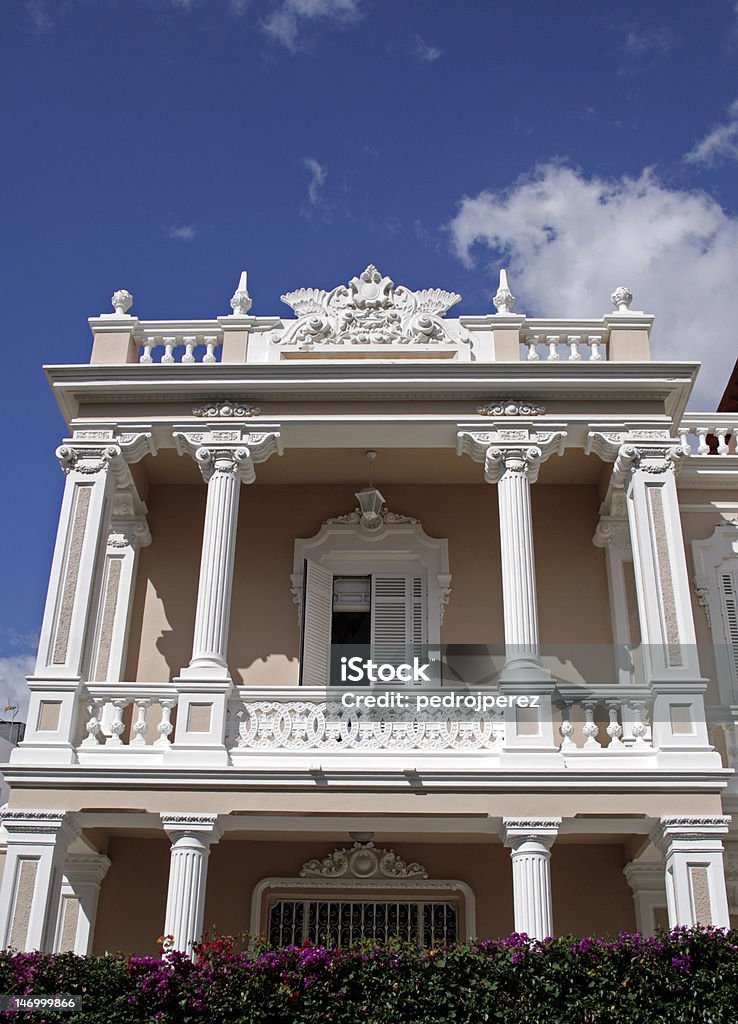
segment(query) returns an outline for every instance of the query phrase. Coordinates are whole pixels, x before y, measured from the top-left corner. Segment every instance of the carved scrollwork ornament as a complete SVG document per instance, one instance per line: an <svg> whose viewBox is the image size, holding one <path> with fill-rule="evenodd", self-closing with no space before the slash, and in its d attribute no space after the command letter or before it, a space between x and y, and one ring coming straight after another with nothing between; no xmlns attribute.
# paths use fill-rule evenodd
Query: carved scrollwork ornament
<svg viewBox="0 0 738 1024"><path fill-rule="evenodd" d="M496 417L513 416L530 417L544 415L546 411L545 407L532 402L512 399L486 403L477 407L476 411L479 415Z"/></svg>
<svg viewBox="0 0 738 1024"><path fill-rule="evenodd" d="M104 470L122 455L121 448L117 445L89 448L78 448L65 444L57 448L55 454L64 473L68 475L72 470L87 475L93 475Z"/></svg>
<svg viewBox="0 0 738 1024"><path fill-rule="evenodd" d="M489 482L498 482L504 474L515 474L526 475L533 483L537 476L542 457L542 452L540 448L534 445L523 448L503 448L491 446L487 451L485 462L485 479Z"/></svg>
<svg viewBox="0 0 738 1024"><path fill-rule="evenodd" d="M341 285L328 292L322 289L302 288L282 296L282 300L294 310L298 318L283 334L272 338L273 343L306 350L323 345L351 345L428 344L441 342L449 336L441 318L461 298L458 294L436 289L426 289L414 292L403 286L395 286L390 278L381 274L374 265L369 265L361 274L351 279L346 286Z"/></svg>
<svg viewBox="0 0 738 1024"><path fill-rule="evenodd" d="M391 849L376 848L372 842L364 843L356 842L351 849L337 849L325 858L309 860L303 866L300 872L300 877L347 878L365 879L376 878L400 879L405 878L428 879L428 871L417 862L407 863Z"/></svg>

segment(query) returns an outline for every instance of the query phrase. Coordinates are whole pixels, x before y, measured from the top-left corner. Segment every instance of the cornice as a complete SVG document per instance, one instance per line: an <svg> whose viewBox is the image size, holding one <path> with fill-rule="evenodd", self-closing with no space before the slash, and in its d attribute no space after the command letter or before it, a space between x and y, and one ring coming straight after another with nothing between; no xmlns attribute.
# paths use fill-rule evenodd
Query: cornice
<svg viewBox="0 0 738 1024"><path fill-rule="evenodd" d="M74 418L80 403L144 403L239 401L258 404L268 401L322 401L327 398L350 401L460 399L481 402L507 398L511 394L523 394L530 401L656 401L666 403L667 415L675 421L682 416L699 364L690 363L551 363L445 363L413 361L413 365L386 363L355 362L338 364L319 362L279 364L116 365L57 365L44 367L65 419Z"/></svg>

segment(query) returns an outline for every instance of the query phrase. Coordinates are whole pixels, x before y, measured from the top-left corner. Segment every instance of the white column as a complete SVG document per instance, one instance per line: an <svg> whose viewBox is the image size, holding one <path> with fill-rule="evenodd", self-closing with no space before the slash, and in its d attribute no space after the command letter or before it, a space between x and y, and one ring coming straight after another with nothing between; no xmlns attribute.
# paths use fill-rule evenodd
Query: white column
<svg viewBox="0 0 738 1024"><path fill-rule="evenodd" d="M144 516L119 517L115 515L110 524L100 581L95 628L91 647L88 677L93 682L121 682L124 675L138 557L141 548L151 543L151 536Z"/></svg>
<svg viewBox="0 0 738 1024"><path fill-rule="evenodd" d="M53 951L65 855L68 847L78 833L76 826L64 812L41 810L8 810L3 813L2 822L8 835L7 849L0 893L0 948L13 947L22 951Z"/></svg>
<svg viewBox="0 0 738 1024"><path fill-rule="evenodd" d="M541 450L533 445L525 448L515 449L490 448L486 457L485 476L488 481L497 483L500 524L504 626L507 665L540 667L537 603L530 488L537 476L541 458Z"/></svg>
<svg viewBox="0 0 738 1024"><path fill-rule="evenodd" d="M511 850L513 873L514 920L515 932L526 934L532 939L543 939L553 934L553 922L550 865L550 850L561 824L561 818L540 819L503 819L502 826L503 843Z"/></svg>
<svg viewBox="0 0 738 1024"><path fill-rule="evenodd" d="M244 474L253 473L249 451L245 448L215 451L204 447L197 450L196 457L207 484L207 497L192 656L189 667L183 670L182 677L228 680L227 652L233 571L240 489Z"/></svg>
<svg viewBox="0 0 738 1024"><path fill-rule="evenodd" d="M728 834L730 818L726 816L670 816L662 818L652 837L654 842L664 855L667 904L670 927L701 925L730 928L729 912L724 871L722 838Z"/></svg>
<svg viewBox="0 0 738 1024"><path fill-rule="evenodd" d="M101 884L110 866L110 861L104 854L68 854L65 862L54 949L57 952L73 952L79 955L86 955L91 953Z"/></svg>
<svg viewBox="0 0 738 1024"><path fill-rule="evenodd" d="M217 815L197 814L161 814L162 824L172 843L164 932L164 936L172 936L174 950L191 953L193 943L198 941L202 934L206 889L208 859L211 845L219 840L222 832Z"/></svg>

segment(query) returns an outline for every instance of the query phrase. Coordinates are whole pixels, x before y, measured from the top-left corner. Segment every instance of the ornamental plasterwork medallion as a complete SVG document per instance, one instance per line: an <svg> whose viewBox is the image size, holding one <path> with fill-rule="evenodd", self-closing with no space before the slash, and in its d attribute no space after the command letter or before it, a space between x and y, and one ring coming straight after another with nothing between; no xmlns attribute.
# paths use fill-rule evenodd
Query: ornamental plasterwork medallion
<svg viewBox="0 0 738 1024"><path fill-rule="evenodd" d="M531 417L545 414L546 410L544 406L531 402L512 399L504 399L504 400L487 403L477 407L476 412L480 415L497 417L512 416Z"/></svg>
<svg viewBox="0 0 738 1024"><path fill-rule="evenodd" d="M402 285L395 287L394 282L370 264L360 275L330 291L312 288L301 288L282 296L282 301L294 310L298 319L283 335L274 339L277 344L305 349L321 346L436 344L450 339L442 318L451 307L460 301L460 295L439 289L425 289L414 292Z"/></svg>
<svg viewBox="0 0 738 1024"><path fill-rule="evenodd" d="M193 408L193 415L198 417L211 418L240 418L257 416L261 414L261 409L258 407L246 405L233 401L226 401L209 405L196 407Z"/></svg>
<svg viewBox="0 0 738 1024"><path fill-rule="evenodd" d="M309 877L369 879L373 878L402 879L414 878L423 879L428 878L428 871L417 862L407 863L390 849L376 848L373 843L357 843L350 849L338 849L321 860L316 859L310 860L304 864L299 874L301 878Z"/></svg>

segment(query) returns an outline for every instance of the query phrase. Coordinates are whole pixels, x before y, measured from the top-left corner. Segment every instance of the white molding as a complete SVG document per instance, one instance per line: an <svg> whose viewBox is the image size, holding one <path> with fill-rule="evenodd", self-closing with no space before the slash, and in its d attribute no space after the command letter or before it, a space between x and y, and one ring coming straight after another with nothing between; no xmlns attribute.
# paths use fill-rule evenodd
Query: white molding
<svg viewBox="0 0 738 1024"><path fill-rule="evenodd" d="M372 528L364 527L357 512L327 520L313 537L295 539L291 585L293 597L301 615L304 560L316 562L335 574L368 575L375 573L417 573L421 569L427 580L428 620L427 644L432 647L440 645L443 614L449 598L451 577L449 570L447 539L429 537L418 520L384 511L382 525Z"/></svg>

